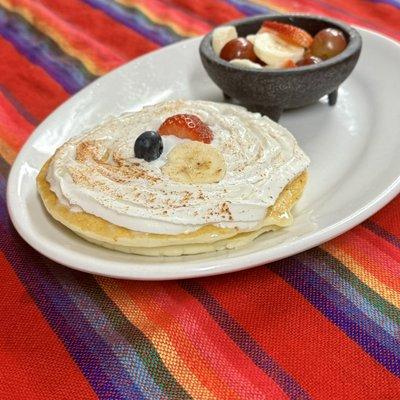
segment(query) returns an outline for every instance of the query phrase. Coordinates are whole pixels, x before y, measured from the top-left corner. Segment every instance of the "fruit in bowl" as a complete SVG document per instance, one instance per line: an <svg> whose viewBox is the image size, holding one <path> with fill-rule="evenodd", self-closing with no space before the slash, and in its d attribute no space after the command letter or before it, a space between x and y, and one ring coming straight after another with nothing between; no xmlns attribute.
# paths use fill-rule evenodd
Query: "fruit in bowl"
<svg viewBox="0 0 400 400"><path fill-rule="evenodd" d="M292 24L266 20L262 24L258 31L245 37L239 37L235 26L225 26L214 29L212 36L212 45L216 54L224 60L244 67L255 68L293 68L320 63L341 53L347 46L347 39L341 30L332 27L322 29L313 36L305 30Z"/></svg>
<svg viewBox="0 0 400 400"><path fill-rule="evenodd" d="M211 80L222 90L226 101L244 106L250 111L262 113L277 122L283 111L313 104L327 94L330 106L336 103L338 88L354 69L361 53L362 39L357 30L342 22L322 16L295 14L284 14L280 15L260 15L230 22L216 28L204 37L199 48L202 63Z"/></svg>

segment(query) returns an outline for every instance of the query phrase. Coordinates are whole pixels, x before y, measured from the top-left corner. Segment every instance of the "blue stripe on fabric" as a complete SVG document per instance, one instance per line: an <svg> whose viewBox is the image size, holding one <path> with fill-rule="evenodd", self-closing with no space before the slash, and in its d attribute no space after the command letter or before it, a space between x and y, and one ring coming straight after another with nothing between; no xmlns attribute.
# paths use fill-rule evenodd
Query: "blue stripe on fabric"
<svg viewBox="0 0 400 400"><path fill-rule="evenodd" d="M97 77L88 72L80 61L69 56L62 52L58 45L46 36L39 32L26 22L23 18L16 14L10 12L0 7L0 35L12 44L16 49L33 63L40 66L68 92L73 94Z"/></svg>
<svg viewBox="0 0 400 400"><path fill-rule="evenodd" d="M318 260L318 265L316 265L315 260L311 261L308 256L304 255L304 256L301 255L297 257L302 261L304 265L311 269L331 286L332 290L339 292L344 296L365 315L361 318L364 320L368 318L373 321L388 334L392 336L394 340L389 343L389 348L395 348L400 345L400 342L396 339L399 337L400 327L380 311L377 309L366 299L348 282L338 274L327 264L322 264L320 260ZM331 297L336 301L340 299L334 296L329 296L331 291L327 293L330 298ZM340 305L344 302L340 301Z"/></svg>
<svg viewBox="0 0 400 400"><path fill-rule="evenodd" d="M396 376L400 376L400 359L397 354L400 348L395 348L389 349L382 345L378 340L392 340L392 338L388 339L383 330L378 333L377 328L371 325L373 322L366 318L342 296L337 293L328 293L332 290L328 284L320 277L293 256L292 258L276 262L270 268L298 291L325 316L339 327L344 332L364 349L369 354ZM368 324L368 326L362 325L363 322Z"/></svg>
<svg viewBox="0 0 400 400"><path fill-rule="evenodd" d="M143 398L139 389L126 372L121 364L95 330L91 328L87 321L52 275L46 263L47 261L32 249L27 246L13 229L8 217L4 200L0 200L0 249L8 260L16 273L53 329L60 337L71 355L80 367L82 371L96 392L101 398L118 400L135 399L139 400ZM54 264L53 268L61 269L65 267ZM1 192L4 193L4 187L1 187Z"/></svg>
<svg viewBox="0 0 400 400"><path fill-rule="evenodd" d="M132 379L140 389L144 398L150 400L161 400L165 398L164 394L148 372L142 361L135 352L127 340L114 329L110 325L108 320L99 307L89 296L85 295L75 274L69 273L65 268L61 268L54 275L59 283L70 295L74 302L86 319L96 331L110 347L113 352L123 366L127 373L130 374Z"/></svg>

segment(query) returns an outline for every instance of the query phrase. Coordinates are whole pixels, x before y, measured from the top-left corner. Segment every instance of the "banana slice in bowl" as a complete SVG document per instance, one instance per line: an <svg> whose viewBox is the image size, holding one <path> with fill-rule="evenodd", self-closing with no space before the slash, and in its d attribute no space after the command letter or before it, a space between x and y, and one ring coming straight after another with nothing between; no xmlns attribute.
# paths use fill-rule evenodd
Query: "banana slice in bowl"
<svg viewBox="0 0 400 400"><path fill-rule="evenodd" d="M224 26L214 29L213 33L212 42L213 49L215 53L219 55L223 47L230 41L237 38L238 36L237 32L235 27L231 26Z"/></svg>
<svg viewBox="0 0 400 400"><path fill-rule="evenodd" d="M272 33L266 32L256 35L254 41L254 51L259 59L265 62L270 67L279 68L283 66L287 60L291 60L295 63L302 59L305 51L303 47L290 44Z"/></svg>

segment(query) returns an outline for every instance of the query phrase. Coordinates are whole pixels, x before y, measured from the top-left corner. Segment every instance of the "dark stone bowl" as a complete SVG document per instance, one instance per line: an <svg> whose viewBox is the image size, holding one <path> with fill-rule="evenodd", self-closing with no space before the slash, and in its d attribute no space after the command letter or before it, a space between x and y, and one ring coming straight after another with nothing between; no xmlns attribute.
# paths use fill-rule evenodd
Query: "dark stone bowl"
<svg viewBox="0 0 400 400"><path fill-rule="evenodd" d="M296 108L308 105L316 102L325 95L329 95L329 104L333 106L336 102L338 86L350 75L356 64L361 51L362 41L360 34L353 28L348 25L329 18L309 15L294 14L286 15L262 15L235 21L225 24L235 26L239 36L245 37L258 31L263 21L268 20L274 20L295 25L307 31L313 36L322 29L331 27L340 29L346 36L348 44L343 52L332 58L317 64L289 69L250 69L232 64L222 59L214 52L211 44L212 32L205 36L200 45L200 54L203 65L211 79L222 89L225 99L244 106L251 111L262 113L277 121L283 110Z"/></svg>

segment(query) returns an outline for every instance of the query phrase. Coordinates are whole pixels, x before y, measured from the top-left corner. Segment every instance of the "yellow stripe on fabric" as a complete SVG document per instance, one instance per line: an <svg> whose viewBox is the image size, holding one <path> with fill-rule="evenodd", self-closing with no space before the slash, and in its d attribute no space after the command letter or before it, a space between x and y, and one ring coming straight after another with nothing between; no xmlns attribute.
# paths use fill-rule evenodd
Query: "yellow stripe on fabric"
<svg viewBox="0 0 400 400"><path fill-rule="evenodd" d="M194 398L198 398L203 400L216 400L216 397L205 387L201 383L195 375L187 367L184 362L177 353L167 334L159 328L156 332L153 328L153 324L139 308L135 302L123 291L116 281L101 277L96 277L98 283L130 322L133 324L150 340L166 367L183 388Z"/></svg>
<svg viewBox="0 0 400 400"><path fill-rule="evenodd" d="M116 0L116 2L129 8L136 9L143 14L153 22L160 25L167 26L180 36L190 37L193 36L198 36L199 32L194 31L190 30L186 30L179 25L170 20L164 19L166 18L161 18L153 13L151 9L142 4L138 4L130 0Z"/></svg>
<svg viewBox="0 0 400 400"><path fill-rule="evenodd" d="M271 10L279 12L287 12L291 9L289 8L285 8L270 1L260 0L250 0L250 3L252 3L266 7Z"/></svg>
<svg viewBox="0 0 400 400"><path fill-rule="evenodd" d="M400 309L400 294L394 290L390 288L380 281L373 275L362 267L362 265L355 261L349 254L342 251L338 249L333 245L329 243L320 246L341 262L355 275L365 284L373 290L388 302Z"/></svg>
<svg viewBox="0 0 400 400"><path fill-rule="evenodd" d="M95 61L94 61L84 53L78 50L72 46L67 39L46 23L33 14L31 10L25 6L12 4L9 0L0 0L0 4L9 11L18 14L36 29L51 39L61 48L64 53L79 60L89 72L97 76L102 75L108 71L97 65Z"/></svg>
<svg viewBox="0 0 400 400"><path fill-rule="evenodd" d="M168 310L169 306L166 302L169 297L166 290L161 289L159 285L150 283L146 285L128 284L124 282L120 285L130 298L134 296L136 304L153 324L153 329L162 329L166 332L181 358L182 358L187 366L198 379L204 387L205 387L218 398L240 399L236 393L212 366L208 362L200 351L197 345L195 345L181 324ZM173 291L177 294L176 290L182 290L175 287Z"/></svg>

